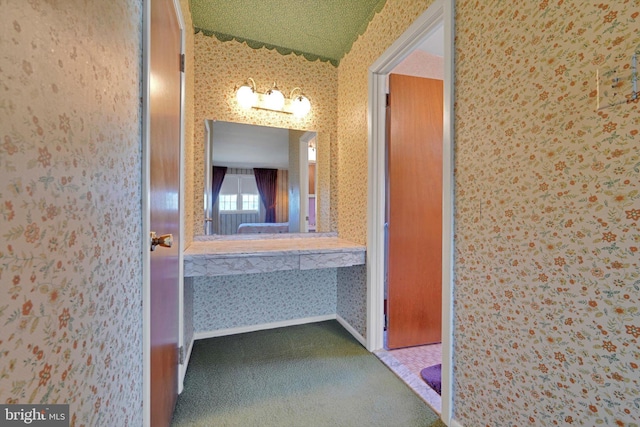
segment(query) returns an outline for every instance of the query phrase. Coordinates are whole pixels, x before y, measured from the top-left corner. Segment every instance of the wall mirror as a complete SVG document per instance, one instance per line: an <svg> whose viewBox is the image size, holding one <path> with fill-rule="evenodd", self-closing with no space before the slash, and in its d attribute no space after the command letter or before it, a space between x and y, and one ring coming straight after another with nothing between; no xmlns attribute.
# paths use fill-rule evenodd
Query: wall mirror
<svg viewBox="0 0 640 427"><path fill-rule="evenodd" d="M316 168L317 132L304 131L211 120L205 122L204 185L204 218L203 231L205 235L263 234L316 232Z"/></svg>

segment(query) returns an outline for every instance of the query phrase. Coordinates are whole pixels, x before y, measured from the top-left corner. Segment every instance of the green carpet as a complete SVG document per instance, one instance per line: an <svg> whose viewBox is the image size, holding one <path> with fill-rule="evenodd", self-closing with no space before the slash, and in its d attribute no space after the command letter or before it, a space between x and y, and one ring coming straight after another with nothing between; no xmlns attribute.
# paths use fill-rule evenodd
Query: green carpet
<svg viewBox="0 0 640 427"><path fill-rule="evenodd" d="M196 341L186 375L183 393L179 397L171 426L307 427L354 426L411 427L444 426L435 413L381 362L364 348L336 321L323 322Z"/></svg>

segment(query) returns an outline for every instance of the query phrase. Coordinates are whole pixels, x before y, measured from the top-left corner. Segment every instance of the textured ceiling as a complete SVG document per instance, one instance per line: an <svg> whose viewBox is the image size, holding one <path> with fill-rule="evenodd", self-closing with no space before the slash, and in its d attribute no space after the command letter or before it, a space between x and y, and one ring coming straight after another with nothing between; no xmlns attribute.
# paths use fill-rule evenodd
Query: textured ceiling
<svg viewBox="0 0 640 427"><path fill-rule="evenodd" d="M190 0L192 19L196 32L201 31L207 35L213 35L223 41L235 40L246 43L253 48L265 47L276 50L282 54L296 53L310 60L318 59L328 61L337 66L341 58L347 53L358 36L363 33L372 17L383 8L385 0Z"/></svg>

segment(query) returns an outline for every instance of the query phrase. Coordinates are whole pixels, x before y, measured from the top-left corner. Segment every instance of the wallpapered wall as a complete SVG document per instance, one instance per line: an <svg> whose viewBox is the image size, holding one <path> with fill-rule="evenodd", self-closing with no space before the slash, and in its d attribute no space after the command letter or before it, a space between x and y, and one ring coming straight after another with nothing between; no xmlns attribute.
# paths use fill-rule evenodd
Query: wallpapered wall
<svg viewBox="0 0 640 427"><path fill-rule="evenodd" d="M142 2L131 0L96 2L69 0L64 2L0 1L0 224L0 403L70 403L71 425L142 425L142 403L141 220L141 132L140 107Z"/></svg>
<svg viewBox="0 0 640 427"><path fill-rule="evenodd" d="M192 198L194 209L193 228L196 235L201 233L203 221L203 184L202 180L204 163L204 120L209 119L304 130L318 131L318 177L319 231L337 230L337 197L334 189L337 173L337 154L335 150L335 141L337 85L337 69L328 63L320 62L311 62L294 54L284 56L264 48L255 50L242 43L234 41L224 42L197 32L195 36L195 110L193 154L193 194L188 196ZM235 100L235 89L250 77L255 80L259 91L265 92L275 81L286 96L296 87L301 87L312 103L312 111L307 117L300 119L288 114L253 109L244 111Z"/></svg>
<svg viewBox="0 0 640 427"><path fill-rule="evenodd" d="M339 66L338 81L339 90L338 95L338 212L340 237L362 244L366 244L367 177L368 169L367 132L368 68L403 32L428 6L429 1L401 0L388 0L381 12L374 16L366 31L354 44L351 50L341 61Z"/></svg>
<svg viewBox="0 0 640 427"><path fill-rule="evenodd" d="M634 51L640 50L640 4L636 1L606 2L549 1L531 2L482 2L458 0L456 22L456 169L454 417L465 426L562 425L640 425L640 334L639 197L639 102L595 112L596 70L614 66L624 70ZM338 126L340 236L363 242L366 238L366 134L367 68L428 5L424 2L390 0L340 64Z"/></svg>
<svg viewBox="0 0 640 427"><path fill-rule="evenodd" d="M640 4L636 1L602 2L561 1L484 3L458 2L456 96L456 317L456 414L467 425L490 422L491 426L524 425L640 425L640 311L640 253L640 179L640 114L638 102L596 112L596 71L619 66L621 73L635 51L640 51Z"/></svg>
<svg viewBox="0 0 640 427"><path fill-rule="evenodd" d="M346 321L353 329L359 333L362 338L366 339L367 327L366 321L367 317L366 304L367 278L367 272L366 265L356 265L356 266L337 268L337 300L336 313Z"/></svg>
<svg viewBox="0 0 640 427"><path fill-rule="evenodd" d="M210 277L193 277L194 297L194 325L197 333L206 333L229 328L258 325L276 322L320 316L335 315L336 309L336 267L316 270L293 270L265 273Z"/></svg>
<svg viewBox="0 0 640 427"><path fill-rule="evenodd" d="M184 157L184 174L185 178L184 189L184 198L185 202L184 217L184 230L183 234L186 248L191 244L194 233L194 209L192 209L194 196L194 182L192 178L195 172L194 165L194 124L195 112L194 95L195 91L194 60L194 39L193 26L190 9L189 0L180 0L180 6L184 20L185 28L184 34L185 40L185 66L184 79L185 77L184 112L185 119L184 128L184 145L183 149Z"/></svg>

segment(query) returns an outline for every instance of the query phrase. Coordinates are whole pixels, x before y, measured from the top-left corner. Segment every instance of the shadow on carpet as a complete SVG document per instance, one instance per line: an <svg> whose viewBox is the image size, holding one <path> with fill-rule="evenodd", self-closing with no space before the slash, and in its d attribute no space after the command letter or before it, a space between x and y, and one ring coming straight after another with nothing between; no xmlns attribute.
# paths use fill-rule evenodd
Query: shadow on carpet
<svg viewBox="0 0 640 427"><path fill-rule="evenodd" d="M195 341L182 393L179 397L171 426L314 427L351 426L444 427L438 416L376 357L364 348L336 320Z"/></svg>

